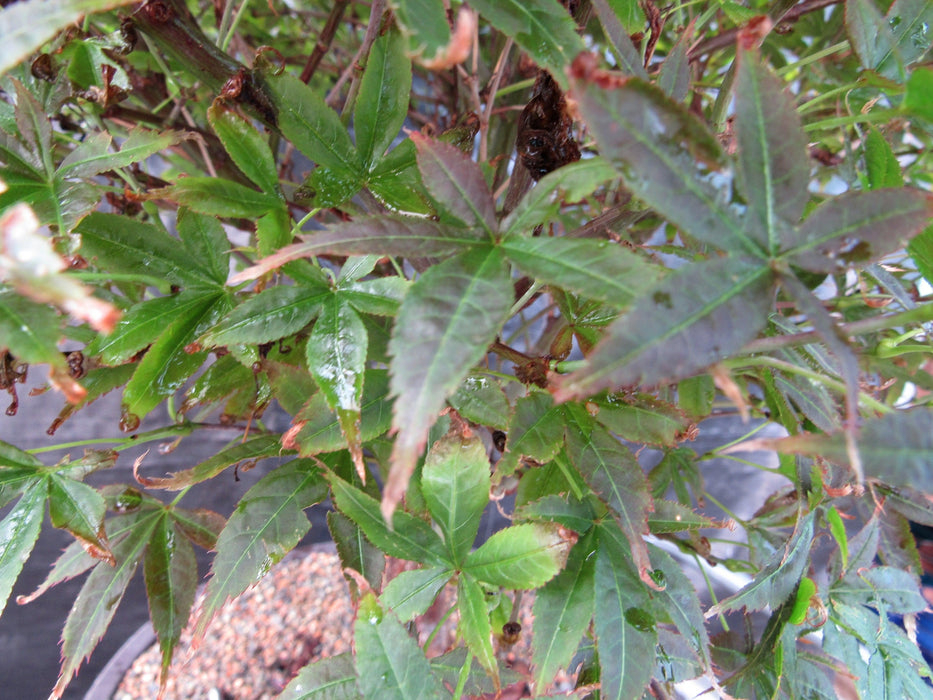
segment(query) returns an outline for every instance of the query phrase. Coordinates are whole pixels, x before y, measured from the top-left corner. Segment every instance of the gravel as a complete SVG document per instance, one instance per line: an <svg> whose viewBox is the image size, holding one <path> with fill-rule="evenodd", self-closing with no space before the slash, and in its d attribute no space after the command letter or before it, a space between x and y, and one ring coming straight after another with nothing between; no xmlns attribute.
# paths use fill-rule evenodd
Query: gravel
<svg viewBox="0 0 933 700"><path fill-rule="evenodd" d="M175 653L164 698L170 700L269 700L275 698L304 665L312 661L350 651L355 613L337 555L332 545L325 545L294 553L278 564L254 587L222 609L214 619L196 650L191 648L191 634L186 630ZM161 656L158 644L154 644L131 664L112 700L151 700L158 696ZM532 596L526 594L521 604L519 618L524 630L518 644L499 653L504 663L525 676L528 670ZM456 641L455 620L449 620L435 637L429 655L434 656L453 646ZM454 600L449 590L436 605L434 609L444 609ZM526 697L527 689L513 687L509 697ZM419 636L424 639L429 631L421 628Z"/></svg>

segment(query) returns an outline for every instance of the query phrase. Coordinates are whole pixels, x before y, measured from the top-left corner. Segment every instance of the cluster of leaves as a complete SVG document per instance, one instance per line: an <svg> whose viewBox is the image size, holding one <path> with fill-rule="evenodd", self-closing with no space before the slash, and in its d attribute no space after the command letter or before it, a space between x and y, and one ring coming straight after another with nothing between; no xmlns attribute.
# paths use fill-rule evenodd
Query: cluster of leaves
<svg viewBox="0 0 933 700"><path fill-rule="evenodd" d="M0 118L0 386L13 394L28 364L45 364L70 403L55 424L110 390L122 391L121 428L133 433L146 415L169 416L167 427L135 435L134 443L192 435L212 417L245 437L192 468L163 477L137 475L138 484L91 489L82 478L115 462L119 448L51 466L3 441L0 452L0 600L4 606L49 510L52 524L76 536L32 599L59 582L91 570L65 626L57 698L104 631L140 562L166 672L194 603L198 575L192 544L217 551L194 629L201 635L219 608L267 573L309 530L305 509L331 498L330 527L356 600L355 654L312 663L281 697L437 697L494 692L517 679L501 662L502 627L513 621L513 591L535 590L529 683L545 697L559 669L573 668L579 691L633 699L703 675L710 686L743 697L835 697L834 676L851 676L861 697L930 697L921 652L890 615L910 616L925 608L909 521L933 525L930 342L933 237L929 148L933 119L933 72L925 65L933 8L928 1L673 3L472 0L451 25L443 2L305 3L288 34L272 5L223 10L214 25L180 0L153 0L125 18L106 12L59 33L80 14L121 4L74 0L30 25L28 0L1 12ZM788 437L739 445L777 450L786 488L745 521L749 558L722 560L706 536L719 524L705 514L704 462L689 442L722 407L716 388L737 407L782 426ZM519 118L540 69L565 91L585 155L533 183L513 154ZM246 493L230 518L178 505L193 484L228 476L232 465L288 456ZM661 540L696 558L749 573L749 584L708 609ZM461 647L429 659L404 625L423 615L445 589L452 590ZM474 548L480 517L491 501L514 491L513 524ZM709 634L706 619L764 611L767 623L758 635ZM261 417L273 401L293 419L284 435L266 429ZM825 574L815 552L822 532L836 544ZM385 556L416 563L388 581ZM635 455L645 445L660 456L648 471Z"/></svg>

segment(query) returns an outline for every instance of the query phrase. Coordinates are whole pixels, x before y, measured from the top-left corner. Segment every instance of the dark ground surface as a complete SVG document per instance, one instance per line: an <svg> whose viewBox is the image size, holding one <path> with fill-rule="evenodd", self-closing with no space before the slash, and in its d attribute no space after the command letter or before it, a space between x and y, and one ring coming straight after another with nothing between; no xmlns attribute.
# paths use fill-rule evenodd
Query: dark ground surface
<svg viewBox="0 0 933 700"><path fill-rule="evenodd" d="M17 606L15 596L32 592L45 577L61 550L72 542L69 534L53 529L47 520L39 540L0 619L0 698L15 700L40 700L47 698L58 676L60 632L85 576L60 584L29 605ZM0 438L25 450L91 438L122 437L117 426L119 418L119 395L107 396L73 417L51 438L44 432L62 406L61 395L51 392L32 398L20 387L21 406L17 416L8 417L0 413ZM104 638L63 695L66 700L81 700L106 662L139 627L149 621L141 570L132 582ZM705 463L704 474L711 492L725 502L735 504L739 516L751 515L780 483L768 479L752 467L721 459ZM173 453L159 454L154 443L144 463L144 474L155 476L193 466L239 435L234 431L211 431L186 438ZM275 464L269 459L235 480L231 470L192 490L182 503L188 507L207 507L227 516L241 496ZM687 444L701 454L744 433L746 429L733 417L705 420L696 442ZM121 452L116 469L89 476L89 483L133 483L132 464L144 447ZM302 544L329 539L324 519L324 508L317 507L308 511L313 528ZM279 430L287 429L288 417L266 413L266 426ZM167 421L158 409L139 431L155 428ZM46 463L55 464L64 452L52 452L38 455ZM209 554L198 552L202 577L208 570ZM487 522L480 534L490 534L497 524ZM73 459L83 455L83 447L70 449ZM1 396L0 410L7 405Z"/></svg>

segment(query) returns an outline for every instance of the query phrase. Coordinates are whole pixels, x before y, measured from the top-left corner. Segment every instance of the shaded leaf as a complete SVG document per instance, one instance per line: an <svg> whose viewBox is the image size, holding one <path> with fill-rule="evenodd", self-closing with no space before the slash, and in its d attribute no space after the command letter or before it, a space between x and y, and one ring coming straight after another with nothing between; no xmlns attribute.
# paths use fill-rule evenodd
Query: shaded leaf
<svg viewBox="0 0 933 700"><path fill-rule="evenodd" d="M215 556L195 630L195 637L200 638L216 613L228 600L239 595L266 575L272 567L294 548L312 526L303 510L327 498L326 484L316 464L310 460L296 459L269 473L244 494L217 540Z"/></svg>
<svg viewBox="0 0 933 700"><path fill-rule="evenodd" d="M534 238L513 238L500 246L518 267L539 281L566 289L619 308L626 306L646 288L655 283L659 277L657 268L629 248L607 241L580 239L538 237Z"/></svg>
<svg viewBox="0 0 933 700"><path fill-rule="evenodd" d="M278 697L278 700L357 700L359 696L356 671L352 653L347 653L321 659L304 666L289 683Z"/></svg>
<svg viewBox="0 0 933 700"><path fill-rule="evenodd" d="M54 527L67 530L87 546L92 556L112 562L112 556L109 550L103 523L106 507L104 499L97 490L79 481L56 474L51 474L48 481L49 515Z"/></svg>
<svg viewBox="0 0 933 700"><path fill-rule="evenodd" d="M609 508L629 543L635 565L643 580L650 581L649 574L652 569L643 535L648 534L647 518L653 507L653 501L648 488L648 482L637 460L630 450L604 428L595 422L583 409L568 411L565 435L568 455L576 468L593 491Z"/></svg>
<svg viewBox="0 0 933 700"><path fill-rule="evenodd" d="M580 534L588 532L592 527L597 517L594 507L590 501L582 501L567 495L552 494L527 503L515 509L515 519L519 521L524 520L542 520L559 523L564 527Z"/></svg>
<svg viewBox="0 0 933 700"><path fill-rule="evenodd" d="M927 604L920 592L919 583L916 576L907 571L887 566L876 566L855 572L832 585L830 592L832 599L851 605L881 605L885 611L900 613L916 613L926 608Z"/></svg>
<svg viewBox="0 0 933 700"><path fill-rule="evenodd" d="M1 345L22 362L29 363L52 363L61 364L61 356L57 346L61 331L61 320L58 314L52 307L29 300L11 291L0 291L0 335L3 339Z"/></svg>
<svg viewBox="0 0 933 700"><path fill-rule="evenodd" d="M691 423L679 409L672 405L647 394L620 397L612 395L604 397L594 397L589 403L599 408L594 417L612 432L632 442L672 446L680 442Z"/></svg>
<svg viewBox="0 0 933 700"><path fill-rule="evenodd" d="M374 590L380 590L385 562L384 554L366 539L360 527L346 516L338 511L329 511L327 515L328 528L337 550L343 569L350 568L360 573ZM359 597L359 589L356 583L348 577L348 582L354 601Z"/></svg>
<svg viewBox="0 0 933 700"><path fill-rule="evenodd" d="M907 189L882 189L865 192L850 192L831 199L817 209L785 239L783 253L792 263L812 272L833 272L846 263L874 260L904 247L905 242L928 224L933 208L933 197L920 191Z"/></svg>
<svg viewBox="0 0 933 700"><path fill-rule="evenodd" d="M342 282L337 289L340 297L348 302L360 312L385 316L394 316L410 285L407 279L394 276L348 282Z"/></svg>
<svg viewBox="0 0 933 700"><path fill-rule="evenodd" d="M189 469L173 473L168 477L142 477L137 474L137 478L144 487L174 490L180 490L213 477L228 467L246 461L258 461L259 459L287 454L282 448L279 434L268 434L250 438L243 442L238 441L230 447L222 449L206 460Z"/></svg>
<svg viewBox="0 0 933 700"><path fill-rule="evenodd" d="M521 458L527 457L539 462L546 462L553 458L561 448L564 428L563 410L554 406L553 401L546 393L536 391L517 400L513 417L509 426L505 453L497 465L497 471L503 475L513 473Z"/></svg>
<svg viewBox="0 0 933 700"><path fill-rule="evenodd" d="M31 593L27 595L19 595L16 599L17 605L25 605L35 600L51 588L59 583L69 580L84 573L89 569L98 564L100 560L93 557L87 552L80 542L75 541L66 547L55 561L47 576L39 586ZM41 523L41 507L39 508L39 517Z"/></svg>
<svg viewBox="0 0 933 700"><path fill-rule="evenodd" d="M104 563L98 564L87 578L71 609L65 624L62 636L62 668L51 697L60 697L83 660L91 654L107 628L137 567L144 548L162 516L161 509L147 509L136 513L126 534L119 539L111 535L112 551L116 563L114 567Z"/></svg>
<svg viewBox="0 0 933 700"><path fill-rule="evenodd" d="M221 100L216 100L207 111L208 120L223 144L225 149L239 169L266 194L280 196L280 191L278 175L273 154L267 142L251 123Z"/></svg>
<svg viewBox="0 0 933 700"><path fill-rule="evenodd" d="M541 178L535 185L518 203L515 208L503 221L501 228L505 233L504 238L530 234L536 226L550 219L559 208L562 200L574 201L586 197L602 184L616 177L616 170L603 158L596 156L564 165Z"/></svg>
<svg viewBox="0 0 933 700"><path fill-rule="evenodd" d="M435 221L398 216L386 215L370 218L358 218L353 221L335 225L322 232L302 237L302 242L288 246L265 258L259 263L232 276L227 283L234 285L256 278L293 260L327 254L340 255L377 254L421 257L450 255L475 245L483 234L472 229L445 226Z"/></svg>
<svg viewBox="0 0 933 700"><path fill-rule="evenodd" d="M451 432L432 446L425 459L421 475L421 488L429 511L443 534L451 560L455 564L460 564L471 549L477 534L482 513L489 500L490 481L489 460L485 447L478 437L467 438Z"/></svg>
<svg viewBox="0 0 933 700"><path fill-rule="evenodd" d="M266 75L265 80L277 112L278 126L287 139L306 156L320 165L350 173L360 173L360 158L337 114L324 101L323 97L296 77L284 72L278 76Z"/></svg>
<svg viewBox="0 0 933 700"><path fill-rule="evenodd" d="M548 524L523 524L509 527L495 533L480 547L468 555L461 569L482 582L511 589L528 589L540 587L556 575L564 566L570 547L570 542L562 538L556 525Z"/></svg>
<svg viewBox="0 0 933 700"><path fill-rule="evenodd" d="M884 136L875 128L871 128L865 137L864 146L866 172L870 189L894 188L902 187L904 183L900 165L891 147Z"/></svg>
<svg viewBox="0 0 933 700"><path fill-rule="evenodd" d="M216 540L226 523L226 519L218 513L204 509L191 509L175 507L169 511L178 531L185 537L205 550L210 551L216 547Z"/></svg>
<svg viewBox="0 0 933 700"><path fill-rule="evenodd" d="M572 94L603 155L619 169L627 186L639 197L682 230L701 241L725 250L759 257L763 254L760 246L749 235L738 214L707 178L702 178L697 162L698 158L715 166L719 153L718 145L703 125L680 104L669 99L654 86L635 79L628 80L622 87L606 90L589 80L575 78L572 82Z"/></svg>
<svg viewBox="0 0 933 700"><path fill-rule="evenodd" d="M370 542L390 556L424 563L441 564L445 563L447 558L445 548L441 539L428 523L405 512L397 510L393 515L390 530L381 514L378 501L367 494L332 474L327 475L331 487L334 502L338 510L358 524Z"/></svg>
<svg viewBox="0 0 933 700"><path fill-rule="evenodd" d="M536 63L549 71L558 82L565 84L564 69L576 55L584 49L584 44L576 32L575 24L567 11L555 0L539 0L533 4L523 3L518 0L476 0L470 4L496 28L515 39L520 46L525 49Z"/></svg>
<svg viewBox="0 0 933 700"><path fill-rule="evenodd" d="M691 24L680 36L664 60L658 74L658 86L669 96L679 102L683 102L689 93L691 76L688 50L694 38L693 24ZM637 3L626 0L626 3L640 10Z"/></svg>
<svg viewBox="0 0 933 700"><path fill-rule="evenodd" d="M432 671L423 652L391 612L383 611L373 594L368 594L361 600L354 628L354 644L359 689L364 697L388 700L439 700L445 696L445 690Z"/></svg>
<svg viewBox="0 0 933 700"><path fill-rule="evenodd" d="M167 512L155 527L147 544L144 562L145 581L150 617L157 636L162 655L160 684L164 687L175 648L180 640L182 630L186 627L194 601L198 580L197 563L193 548L187 539L180 536L171 517Z"/></svg>
<svg viewBox="0 0 933 700"><path fill-rule="evenodd" d="M305 456L344 449L346 445L346 439L343 434L338 417L328 409L326 398L321 394L317 394L312 397L295 417L295 432L293 438L294 444L301 455ZM371 440L386 432L391 425L391 403L389 399L389 380L387 370L366 370L362 397L359 434L362 442Z"/></svg>
<svg viewBox="0 0 933 700"><path fill-rule="evenodd" d="M377 39L370 51L360 85L360 94L367 97L356 101L353 124L356 146L365 169L369 170L372 163L379 161L400 130L407 116L412 79L411 63L406 54L406 41L399 31L391 29Z"/></svg>
<svg viewBox="0 0 933 700"><path fill-rule="evenodd" d="M491 640L492 631L484 589L473 577L463 573L458 580L458 609L460 614L459 629L468 648L487 673L492 676L497 690L499 686L498 666Z"/></svg>
<svg viewBox="0 0 933 700"><path fill-rule="evenodd" d="M815 512L811 511L798 519L794 531L784 547L778 549L751 582L734 594L714 605L707 616L742 608L750 610L760 610L769 606L774 609L778 608L795 590L809 562L809 554L813 536Z"/></svg>
<svg viewBox="0 0 933 700"><path fill-rule="evenodd" d="M601 697L617 700L641 698L654 669L656 660L657 628L651 612L651 602L627 551L620 531L616 528L600 526L594 583L595 623L596 641L600 662Z"/></svg>
<svg viewBox="0 0 933 700"><path fill-rule="evenodd" d="M736 134L739 150L738 171L735 183L740 186L764 235L760 242L773 254L779 249L783 221L793 224L799 221L809 197L808 184L810 175L806 139L792 98L784 89L783 82L762 64L761 57L756 50L739 50L735 90L736 100Z"/></svg>
<svg viewBox="0 0 933 700"><path fill-rule="evenodd" d="M207 273L217 285L223 286L228 276L230 261L230 245L223 227L216 218L194 212L188 209L180 209L176 221L179 236L190 255L189 260L194 262L195 266Z"/></svg>
<svg viewBox="0 0 933 700"><path fill-rule="evenodd" d="M533 610L535 623L532 644L532 661L535 667L536 688L543 689L549 685L558 669L567 667L581 640L589 627L595 609L594 592L594 579L596 559L592 554L595 544L595 537L590 535L580 541L571 549L564 570L536 593Z"/></svg>
<svg viewBox="0 0 933 700"><path fill-rule="evenodd" d="M421 57L426 60L434 58L450 41L451 37L445 8L440 0L392 0L391 4L395 9L404 33L408 36L410 53Z"/></svg>
<svg viewBox="0 0 933 700"><path fill-rule="evenodd" d="M389 349L391 354L391 385L394 396L393 427L398 431L391 458L392 467L384 492L384 507L389 514L403 496L416 460L423 448L430 428L444 404L475 363L484 356L503 324L513 301L512 283L501 252L493 248L477 248L432 267L411 287L399 312Z"/></svg>
<svg viewBox="0 0 933 700"><path fill-rule="evenodd" d="M715 527L719 526L715 521L678 502L655 498L653 502L653 511L647 516L647 524L651 534L661 534Z"/></svg>
<svg viewBox="0 0 933 700"><path fill-rule="evenodd" d="M490 235L496 230L495 203L478 164L474 163L469 156L451 144L427 138L414 131L410 137L417 149L417 160L424 184L440 209L470 227L482 227Z"/></svg>
<svg viewBox="0 0 933 700"><path fill-rule="evenodd" d="M682 565L677 562L665 551L653 545L649 545L651 557L659 572L664 576L665 589L657 593L657 605L667 613L682 637L690 646L707 669L710 664L710 642L696 589L684 571ZM678 678L675 680L684 680L687 678Z"/></svg>
<svg viewBox="0 0 933 700"><path fill-rule="evenodd" d="M772 305L770 291L774 284L774 275L768 267L726 257L688 265L670 275L634 303L628 311L610 326L604 337L589 356L583 369L557 379L556 401L586 397L601 390L635 386L649 386L685 378L737 351L764 327Z"/></svg>
<svg viewBox="0 0 933 700"><path fill-rule="evenodd" d="M511 409L504 392L497 382L487 377L477 375L467 377L453 395L449 397L448 402L461 416L474 423L500 429L506 429L510 417Z"/></svg>
<svg viewBox="0 0 933 700"><path fill-rule="evenodd" d="M401 572L387 584L380 598L381 602L395 613L401 621L406 622L419 615L424 614L434 601L441 590L453 576L453 570L446 566L432 567Z"/></svg>

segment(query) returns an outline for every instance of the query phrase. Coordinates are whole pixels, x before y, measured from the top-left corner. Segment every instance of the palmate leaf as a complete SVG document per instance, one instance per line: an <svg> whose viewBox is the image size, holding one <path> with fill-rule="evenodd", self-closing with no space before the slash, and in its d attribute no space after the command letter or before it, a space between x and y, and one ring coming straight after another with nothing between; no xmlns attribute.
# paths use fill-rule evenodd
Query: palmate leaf
<svg viewBox="0 0 933 700"><path fill-rule="evenodd" d="M336 414L360 478L365 480L366 471L362 451L361 424L361 405L367 356L368 336L365 325L351 305L333 294L324 304L306 345L306 358L308 367L332 411Z"/></svg>
<svg viewBox="0 0 933 700"><path fill-rule="evenodd" d="M571 543L562 537L557 526L553 524L522 524L512 526L494 533L485 543L468 555L461 569L482 582L514 590L538 588L558 574L565 564Z"/></svg>
<svg viewBox="0 0 933 700"><path fill-rule="evenodd" d="M396 12L403 32L408 38L409 52L425 60L432 59L449 44L451 38L445 8L441 0L392 0L391 4Z"/></svg>
<svg viewBox="0 0 933 700"><path fill-rule="evenodd" d="M278 697L278 700L359 700L359 691L357 684L357 676L352 653L345 653L337 656L320 659L305 666L299 672L289 683Z"/></svg>
<svg viewBox="0 0 933 700"><path fill-rule="evenodd" d="M468 376L453 395L449 397L448 402L461 416L474 423L504 430L508 426L511 410L507 397L499 384L490 378L481 376Z"/></svg>
<svg viewBox="0 0 933 700"><path fill-rule="evenodd" d="M356 100L353 123L356 144L364 169L370 170L373 163L378 162L401 129L407 115L412 79L411 62L406 53L406 41L397 29L391 28L376 40L370 51L360 85L360 94L366 95L368 99Z"/></svg>
<svg viewBox="0 0 933 700"><path fill-rule="evenodd" d="M166 512L155 527L146 548L144 563L145 581L150 617L157 636L162 655L160 685L164 687L175 648L188 621L190 612L194 602L198 579L197 563L192 545L178 530L170 514Z"/></svg>
<svg viewBox="0 0 933 700"><path fill-rule="evenodd" d="M198 177L192 176L179 179L175 184L150 191L149 198L164 198L204 214L223 217L257 218L284 205L277 195L257 191L239 183L218 177Z"/></svg>
<svg viewBox="0 0 933 700"><path fill-rule="evenodd" d="M500 686L497 662L491 639L492 631L485 592L482 586L471 576L464 573L458 578L458 610L460 615L459 630L472 654L493 679L497 692Z"/></svg>
<svg viewBox="0 0 933 700"><path fill-rule="evenodd" d="M26 363L50 363L62 365L62 358L57 346L61 331L61 319L52 307L29 300L9 290L1 290L0 295L0 335L3 339L2 346L10 351L13 356Z"/></svg>
<svg viewBox="0 0 933 700"><path fill-rule="evenodd" d="M626 446L599 424L582 407L570 406L567 411L565 436L568 456L591 489L609 508L628 541L636 567L642 579L653 586L649 574L652 569L644 536L648 532L647 517L652 508L652 498L648 488L648 482L636 458Z"/></svg>
<svg viewBox="0 0 933 700"><path fill-rule="evenodd" d="M162 510L150 508L142 508L128 519L126 534L118 537L111 532L112 550L116 564L99 563L89 575L77 597L66 621L62 637L62 665L59 678L52 693L51 698L60 698L66 687L84 659L91 653L105 632L128 585L136 570L143 551L153 531L162 517Z"/></svg>
<svg viewBox="0 0 933 700"><path fill-rule="evenodd" d="M38 538L44 514L45 503L48 490L44 482L38 481L27 488L15 506L9 510L0 522L0 615L5 607L13 587Z"/></svg>
<svg viewBox="0 0 933 700"><path fill-rule="evenodd" d="M361 599L354 628L354 647L359 689L363 697L384 700L439 700L445 696L445 689L433 672L423 652L415 641L392 613L381 608L374 595L368 594Z"/></svg>
<svg viewBox="0 0 933 700"><path fill-rule="evenodd" d="M739 172L736 179L754 213L754 217L764 235L760 242L772 255L779 249L783 221L794 225L799 221L808 200L809 168L806 139L791 97L783 88L783 82L764 66L757 51L740 49L737 58L738 66L735 90L736 100L736 134L739 150Z"/></svg>
<svg viewBox="0 0 933 700"><path fill-rule="evenodd" d="M200 303L191 307L187 313L176 317L147 351L124 390L123 401L126 413L141 419L157 406L166 397L174 393L203 363L207 355L206 351L188 352L187 347L229 310L230 303L226 292L216 290L203 295Z"/></svg>
<svg viewBox="0 0 933 700"><path fill-rule="evenodd" d="M778 549L764 567L751 582L734 594L716 604L706 615L709 616L743 608L750 610L760 610L769 606L776 610L794 592L808 563L814 528L815 510L798 518L795 529L784 548Z"/></svg>
<svg viewBox="0 0 933 700"><path fill-rule="evenodd" d="M688 265L673 273L636 300L627 312L611 325L603 338L588 357L583 369L557 379L554 394L556 401L587 397L603 389L639 386L651 386L688 377L737 351L766 325L772 303L770 291L774 285L774 273L766 266L738 258L726 257Z"/></svg>
<svg viewBox="0 0 933 700"><path fill-rule="evenodd" d="M226 601L240 594L267 574L271 567L295 547L311 526L303 510L327 498L327 486L315 461L296 459L266 475L243 496L217 540L215 557L195 628L195 636L200 639L215 614Z"/></svg>
<svg viewBox="0 0 933 700"><path fill-rule="evenodd" d="M454 145L425 137L415 131L410 137L417 149L417 162L426 188L440 210L468 226L483 228L490 237L497 228L494 200L478 164Z"/></svg>
<svg viewBox="0 0 933 700"><path fill-rule="evenodd" d="M549 70L557 82L565 83L564 69L577 54L584 49L583 42L576 32L574 23L568 12L555 0L537 0L533 3L525 3L518 0L478 0L470 4L495 27L515 40L542 67Z"/></svg>
<svg viewBox="0 0 933 700"><path fill-rule="evenodd" d="M317 164L348 173L361 173L360 157L338 115L324 101L323 97L297 78L283 72L280 76L268 75L264 78L277 112L278 126L286 137L306 156Z"/></svg>
<svg viewBox="0 0 933 700"><path fill-rule="evenodd" d="M536 687L540 690L548 686L558 669L568 665L591 621L594 611L594 581L596 558L592 554L595 544L595 537L591 534L578 542L571 550L564 570L536 593L534 605L534 635L532 641L532 660L535 666Z"/></svg>
<svg viewBox="0 0 933 700"><path fill-rule="evenodd" d="M434 221L409 217L387 215L377 217L361 218L334 226L322 232L302 237L303 242L287 246L276 253L268 256L257 264L232 276L227 283L234 285L254 279L291 261L324 254L347 255L376 254L397 256L447 256L474 246L485 236L481 231L460 227L449 227Z"/></svg>
<svg viewBox="0 0 933 700"><path fill-rule="evenodd" d="M594 397L590 403L599 408L594 417L612 432L632 442L659 445L673 446L684 438L684 434L692 423L679 408L647 394L639 394L631 396L608 395L604 397Z"/></svg>
<svg viewBox="0 0 933 700"><path fill-rule="evenodd" d="M435 566L401 572L386 585L379 599L404 622L410 621L416 616L424 614L435 600L439 592L449 582L455 571L447 566Z"/></svg>
<svg viewBox="0 0 933 700"><path fill-rule="evenodd" d="M659 269L628 248L608 241L577 239L537 237L533 238L513 238L503 243L501 247L517 267L539 281L578 293L589 299L601 301L618 308L626 306L646 288L655 283L659 276Z"/></svg>
<svg viewBox="0 0 933 700"><path fill-rule="evenodd" d="M280 196L278 175L273 154L268 144L250 122L222 101L216 100L207 111L208 121L223 144L225 149L239 169L266 194Z"/></svg>
<svg viewBox="0 0 933 700"><path fill-rule="evenodd" d="M652 604L644 584L639 578L626 547L622 533L614 523L600 525L594 581L595 627L597 649L599 653L601 697L616 700L634 700L641 697L654 669L656 661L657 628L651 612Z"/></svg>
<svg viewBox="0 0 933 700"><path fill-rule="evenodd" d="M542 463L551 460L561 448L564 428L564 418L562 409L554 406L552 398L543 392L533 391L528 396L518 399L509 427L505 453L497 465L497 471L503 475L511 474L516 468L521 458L527 457Z"/></svg>
<svg viewBox="0 0 933 700"><path fill-rule="evenodd" d="M104 518L106 507L104 499L97 490L88 485L54 472L48 478L48 490L50 519L54 527L67 530L86 546L94 557L112 561L112 556L104 530Z"/></svg>
<svg viewBox="0 0 933 700"><path fill-rule="evenodd" d="M933 479L928 465L933 457L933 410L927 407L919 407L914 409L898 411L876 418L866 419L858 432L857 440L864 475L895 486L906 486L926 492L933 490ZM810 455L817 455L839 464L848 464L848 458L844 436L840 431L829 435L801 434L782 439L755 442L784 453Z"/></svg>
<svg viewBox="0 0 933 700"><path fill-rule="evenodd" d="M902 248L909 238L920 232L933 214L933 195L916 190L899 188L846 193L830 200L819 207L798 227L789 230L784 240L781 254L794 264L812 272L831 273L847 263L858 263L877 259Z"/></svg>
<svg viewBox="0 0 933 700"><path fill-rule="evenodd" d="M403 511L394 511L390 529L380 512L377 500L333 474L328 473L327 477L332 489L332 496L337 509L358 524L369 541L390 556L429 564L444 565L448 563L446 549L441 539L428 523Z"/></svg>
<svg viewBox="0 0 933 700"><path fill-rule="evenodd" d="M707 669L710 664L710 642L696 589L678 562L665 551L650 544L650 555L658 571L664 576L665 584L664 590L655 594L657 603L667 614L682 637ZM675 680L686 680L686 678L675 678Z"/></svg>
<svg viewBox="0 0 933 700"><path fill-rule="evenodd" d="M762 256L762 248L748 233L738 214L709 180L701 177L697 159L718 168L719 148L714 138L703 125L680 104L667 97L654 86L633 78L614 89L603 89L584 71L573 71L571 94L599 146L601 155L618 168L629 189L683 231L703 242L728 251L756 257Z"/></svg>
<svg viewBox="0 0 933 700"><path fill-rule="evenodd" d="M922 58L930 46L929 28L933 18L933 7L925 0L896 0L890 7L886 16L882 16L876 4L866 0L849 0L846 4L846 26L852 45L864 68L876 71L885 77L902 82L908 65Z"/></svg>
<svg viewBox="0 0 933 700"><path fill-rule="evenodd" d="M366 539L360 527L339 511L331 511L327 513L328 530L334 542L343 568L358 571L374 590L379 590L382 585L382 578L385 566L385 556ZM349 585L352 600L356 601L360 595L360 590L355 580L346 577Z"/></svg>
<svg viewBox="0 0 933 700"><path fill-rule="evenodd" d="M105 132L98 132L81 143L67 155L58 167L57 174L61 177L69 178L74 177L87 178L109 170L125 167L142 161L178 143L187 136L183 132L171 131L158 132L142 128L137 126L130 131L125 141L122 142L118 151L110 152L113 137Z"/></svg>
<svg viewBox="0 0 933 700"><path fill-rule="evenodd" d="M383 508L388 517L403 496L416 461L426 441L428 433L445 401L471 369L485 354L505 321L513 300L512 284L501 251L488 247L478 247L430 268L411 288L399 312L389 349L391 354L391 386L396 398L393 413L393 427L398 431L391 458L392 467L384 492Z"/></svg>
<svg viewBox="0 0 933 700"><path fill-rule="evenodd" d="M489 459L482 441L476 437L468 438L455 434L449 434L432 446L425 460L421 476L421 487L429 511L443 534L452 562L458 566L470 550L475 540L483 510L488 502L490 485Z"/></svg>

